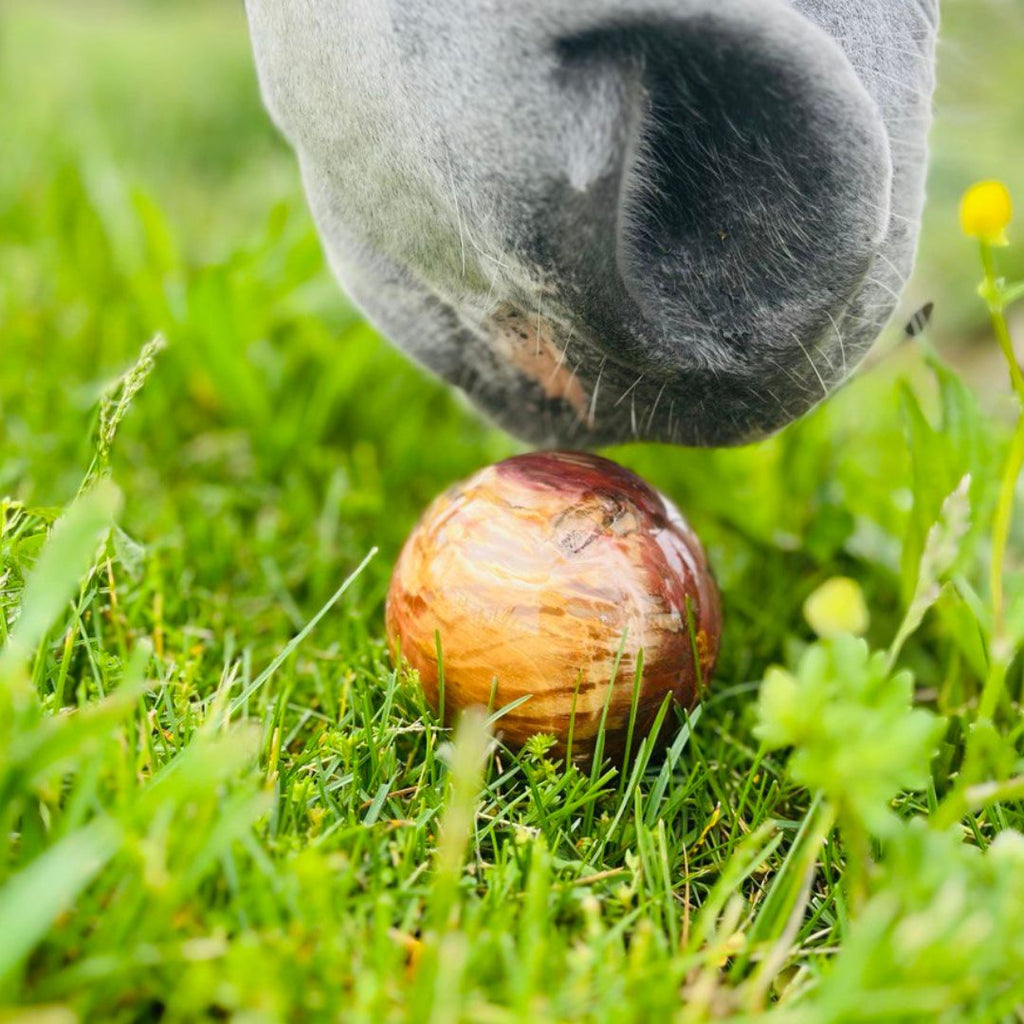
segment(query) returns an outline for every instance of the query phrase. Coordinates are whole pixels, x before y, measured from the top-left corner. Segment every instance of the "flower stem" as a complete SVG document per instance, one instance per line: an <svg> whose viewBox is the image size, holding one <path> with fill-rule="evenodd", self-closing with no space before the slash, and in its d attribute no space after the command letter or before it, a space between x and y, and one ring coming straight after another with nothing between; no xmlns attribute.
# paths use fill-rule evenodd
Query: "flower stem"
<svg viewBox="0 0 1024 1024"><path fill-rule="evenodd" d="M1004 564L1011 523L1016 485L1024 464L1024 416L1019 416L1004 470L993 525L991 569L991 598L993 614L993 628L989 671L983 690L978 713L980 719L991 719L998 705L1012 652L1006 649L1003 579Z"/></svg>
<svg viewBox="0 0 1024 1024"><path fill-rule="evenodd" d="M1010 379L1019 402L1024 408L1024 374L1017 360L1005 316L1005 303L1001 287L996 277L992 247L988 242L980 241L980 253L985 275L984 297L987 304L994 332L998 343L1008 364Z"/></svg>
<svg viewBox="0 0 1024 1024"><path fill-rule="evenodd" d="M985 276L982 294L987 304L995 336L1007 361L1012 386L1021 407L1001 479L1000 491L993 522L990 584L993 619L989 669L983 688L978 710L978 720L992 720L1002 695L1009 664L1013 654L1008 648L1005 625L1004 590L1003 582L1005 557L1011 525L1016 485L1024 464L1024 375L1017 360L1005 316L1005 299L1003 282L997 281L992 246L984 240L979 245Z"/></svg>

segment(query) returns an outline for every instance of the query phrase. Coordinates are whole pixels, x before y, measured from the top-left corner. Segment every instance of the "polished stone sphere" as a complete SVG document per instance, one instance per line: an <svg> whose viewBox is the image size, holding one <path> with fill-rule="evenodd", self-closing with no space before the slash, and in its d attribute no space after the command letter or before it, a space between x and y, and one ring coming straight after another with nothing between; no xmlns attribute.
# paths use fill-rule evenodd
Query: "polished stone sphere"
<svg viewBox="0 0 1024 1024"><path fill-rule="evenodd" d="M458 710L474 704L497 710L529 695L495 724L505 743L518 747L538 732L555 736L554 756L570 755L583 764L591 758L603 717L606 755L622 759L636 692L632 750L650 730L667 693L685 708L693 707L714 669L721 627L720 599L699 540L673 505L635 474L608 460L584 453L555 451L520 455L486 468L437 497L414 528L395 566L385 609L390 648L416 670L429 702L438 710L442 696L438 666L438 637L443 661L443 714L450 723ZM670 709L661 738L666 739L676 718ZM642 650L640 684L635 680Z"/></svg>

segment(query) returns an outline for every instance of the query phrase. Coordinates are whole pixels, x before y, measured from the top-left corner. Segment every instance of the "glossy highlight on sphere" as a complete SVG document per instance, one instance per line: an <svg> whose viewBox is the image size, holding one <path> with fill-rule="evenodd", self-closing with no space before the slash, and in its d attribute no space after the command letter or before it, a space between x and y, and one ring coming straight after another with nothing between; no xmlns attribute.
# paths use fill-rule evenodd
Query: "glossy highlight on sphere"
<svg viewBox="0 0 1024 1024"><path fill-rule="evenodd" d="M436 633L440 634L444 668L444 713L450 723L458 710L474 704L500 709L529 693L529 699L504 715L496 725L505 741L516 747L538 732L555 735L557 756L566 754L571 726L573 759L586 762L591 754L607 702L605 752L615 758L624 755L639 652L643 650L643 673L638 695L633 749L650 729L667 692L685 707L691 707L714 670L721 627L720 599L699 541L675 507L639 477L609 460L578 452L539 452L514 457L486 468L440 495L424 514L405 544L394 570L386 605L386 627L391 648L417 670L429 702L439 707Z"/></svg>

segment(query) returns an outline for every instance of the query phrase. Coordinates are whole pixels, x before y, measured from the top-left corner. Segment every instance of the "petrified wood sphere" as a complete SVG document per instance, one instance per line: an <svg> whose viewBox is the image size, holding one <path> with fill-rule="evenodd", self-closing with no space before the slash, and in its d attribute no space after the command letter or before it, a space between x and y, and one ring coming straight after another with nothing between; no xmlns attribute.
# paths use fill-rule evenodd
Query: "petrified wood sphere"
<svg viewBox="0 0 1024 1024"><path fill-rule="evenodd" d="M634 474L606 459L576 452L539 452L512 458L482 470L435 499L410 536L395 567L385 608L389 642L418 672L428 700L437 708L440 696L435 632L440 635L443 659L445 718L470 704L501 708L529 693L530 698L503 716L497 726L507 743L521 745L536 732L556 736L555 754L565 755L571 722L573 759L589 760L607 702L605 752L616 758L624 754L639 652L643 649L643 672L638 694L633 749L650 729L667 692L687 708L697 701L699 680L706 685L715 664L721 624L719 597L699 541L674 506Z"/></svg>

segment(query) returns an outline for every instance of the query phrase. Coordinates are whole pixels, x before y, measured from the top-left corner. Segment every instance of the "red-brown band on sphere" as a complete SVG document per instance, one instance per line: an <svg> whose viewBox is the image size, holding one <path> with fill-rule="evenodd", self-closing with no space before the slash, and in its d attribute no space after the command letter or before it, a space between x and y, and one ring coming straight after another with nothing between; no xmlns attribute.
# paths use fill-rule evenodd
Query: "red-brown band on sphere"
<svg viewBox="0 0 1024 1024"><path fill-rule="evenodd" d="M502 717L498 725L505 741L517 747L538 732L556 736L555 756L565 756L571 718L573 760L589 760L607 701L605 752L620 759L624 752L639 651L644 660L632 749L650 729L667 692L685 707L692 707L713 673L721 628L720 599L700 543L676 508L635 474L604 458L576 452L540 452L517 456L484 469L437 497L409 536L395 567L386 604L386 627L390 646L416 669L429 702L438 709L437 631L441 637L446 721L470 704L502 708L527 693L531 698Z"/></svg>

